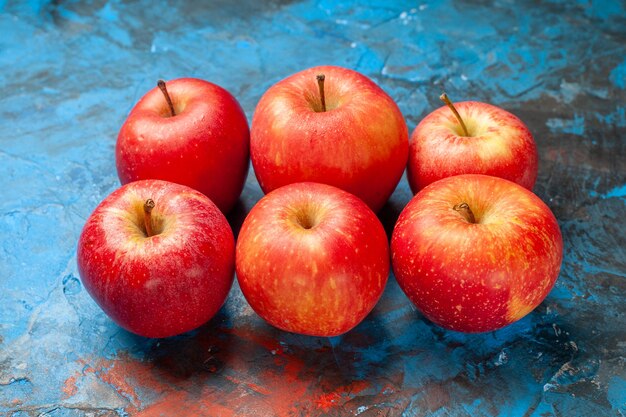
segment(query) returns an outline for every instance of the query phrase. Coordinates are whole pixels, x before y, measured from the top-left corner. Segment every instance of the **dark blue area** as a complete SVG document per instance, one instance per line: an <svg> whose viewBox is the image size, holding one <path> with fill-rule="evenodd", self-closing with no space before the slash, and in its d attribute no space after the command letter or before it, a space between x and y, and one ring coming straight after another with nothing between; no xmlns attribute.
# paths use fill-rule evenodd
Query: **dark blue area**
<svg viewBox="0 0 626 417"><path fill-rule="evenodd" d="M170 2L88 0L0 2L0 382L0 414L67 416L157 415L180 399L180 408L207 397L224 409L188 409L188 415L300 415L419 416L424 415L519 416L626 415L625 329L626 227L626 6L620 1L443 1L418 3L381 1L353 2L316 1ZM261 95L273 83L296 71L319 64L335 64L355 69L377 81L398 103L411 129L437 106L442 88L454 99L493 102L521 117L535 135L541 158L536 193L552 208L561 225L566 249L561 276L545 302L525 319L492 334L468 335L446 331L426 321L411 305L392 278L378 307L357 329L339 338L327 339L302 337L270 328L250 310L236 285L220 314L203 328L171 340L144 340L121 330L106 317L82 288L76 268L76 240L88 215L118 184L113 153L117 133L131 107L159 78L200 77L221 85L236 95L250 119ZM229 218L236 229L262 193L251 171L240 205ZM380 216L388 231L411 196L405 178ZM290 387L304 389L301 397L288 397ZM272 375L284 375L284 388Z"/></svg>

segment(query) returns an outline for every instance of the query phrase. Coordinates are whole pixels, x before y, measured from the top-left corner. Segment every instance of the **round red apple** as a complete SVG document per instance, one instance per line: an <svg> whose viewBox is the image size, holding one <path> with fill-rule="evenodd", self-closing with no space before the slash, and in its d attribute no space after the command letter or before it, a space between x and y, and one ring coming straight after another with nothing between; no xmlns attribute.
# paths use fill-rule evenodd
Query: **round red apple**
<svg viewBox="0 0 626 417"><path fill-rule="evenodd" d="M531 191L537 178L538 166L537 149L532 135L524 123L514 115L493 105L472 101L453 104L466 128L467 133L451 108L444 106L434 111L422 120L411 135L407 176L414 194L431 183L446 177L463 174L483 174L499 177L515 182ZM444 93L441 99L447 99Z"/></svg>
<svg viewBox="0 0 626 417"><path fill-rule="evenodd" d="M380 88L364 75L348 69L332 66L321 66L308 69L291 76L272 86L262 97L255 111L251 131L251 158L256 176L262 189L266 193L290 183L310 181L332 185L349 192L360 198L375 212L383 206L397 185L405 168L408 155L408 131L402 115L394 101Z"/></svg>
<svg viewBox="0 0 626 417"><path fill-rule="evenodd" d="M102 309L118 324L131 332L148 337L168 337L194 329L214 316L226 299L234 277L234 238L229 225L221 212L206 196L188 187L159 180L142 180L125 185L108 196L95 210L87 220L79 240L77 257L79 272L85 288Z"/></svg>
<svg viewBox="0 0 626 417"><path fill-rule="evenodd" d="M224 89L207 81L191 78L182 78L159 84L163 88L153 88L135 106L122 127L117 140L116 153L117 171L122 184L143 179L161 179L189 186L205 194L225 213L231 209L239 198L247 175L249 152L249 131L245 114L234 97ZM168 106L168 98L173 106Z"/></svg>
<svg viewBox="0 0 626 417"><path fill-rule="evenodd" d="M389 272L389 252L386 234L375 214L358 198L335 187L314 183L296 183L278 189L265 196L252 209L242 225L236 247L236 271L242 292L253 309L270 324L287 331L316 336L333 336L347 332L361 322L372 309L382 294Z"/></svg>
<svg viewBox="0 0 626 417"><path fill-rule="evenodd" d="M558 223L548 207L530 191L512 182L500 178L482 175L461 175L443 179L426 187L412 199L401 214L393 232L391 244L393 268L400 287L427 318L445 328L466 332L482 332L498 329L522 318L539 305L552 288L559 274L563 245Z"/></svg>

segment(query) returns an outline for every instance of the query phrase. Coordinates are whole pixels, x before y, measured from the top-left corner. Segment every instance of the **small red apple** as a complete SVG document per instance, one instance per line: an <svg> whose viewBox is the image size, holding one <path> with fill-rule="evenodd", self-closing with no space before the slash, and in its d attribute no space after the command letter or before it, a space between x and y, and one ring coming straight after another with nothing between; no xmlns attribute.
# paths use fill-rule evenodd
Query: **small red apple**
<svg viewBox="0 0 626 417"><path fill-rule="evenodd" d="M205 194L225 213L233 207L242 191L249 164L249 131L246 117L237 100L223 88L203 80L191 78L181 78L166 83L159 81L159 88L152 89L136 104L119 132L116 148L116 164L121 184L143 179L161 179L189 186Z"/></svg>
<svg viewBox="0 0 626 417"><path fill-rule="evenodd" d="M500 178L482 175L461 175L443 179L427 186L412 199L401 214L393 232L391 244L393 268L400 287L428 319L448 329L466 332L482 332L498 329L522 318L539 305L552 288L559 274L563 245L558 223L548 207L530 191L512 182Z"/></svg>
<svg viewBox="0 0 626 417"><path fill-rule="evenodd" d="M269 193L254 206L242 226L236 246L236 271L242 292L253 309L270 324L287 331L316 336L333 336L347 332L361 322L372 309L382 294L389 274L389 252L386 234L376 215L358 198L335 187L314 183L297 183L285 186Z"/></svg>
<svg viewBox="0 0 626 417"><path fill-rule="evenodd" d="M221 212L206 196L186 186L158 180L143 180L124 185L104 199L87 220L79 240L77 257L79 272L85 288L102 309L118 324L129 331L147 337L168 337L194 329L212 318L225 301L234 277L234 237L229 225Z"/></svg>
<svg viewBox="0 0 626 417"><path fill-rule="evenodd" d="M434 181L451 176L463 174L484 174L503 178L517 183L532 191L538 172L538 158L536 146L532 135L524 123L514 115L498 107L485 103L471 101L452 104L444 93L440 98L448 104L434 111L422 120L411 135L407 175L411 188L415 193Z"/></svg>
<svg viewBox="0 0 626 417"><path fill-rule="evenodd" d="M360 73L344 68L332 66L320 66L301 71L275 84L262 97L255 111L251 131L251 158L255 173L262 189L266 193L287 184L308 181L329 184L349 192L360 198L375 212L383 206L399 182L406 165L408 154L408 131L402 115L394 101L376 84Z"/></svg>

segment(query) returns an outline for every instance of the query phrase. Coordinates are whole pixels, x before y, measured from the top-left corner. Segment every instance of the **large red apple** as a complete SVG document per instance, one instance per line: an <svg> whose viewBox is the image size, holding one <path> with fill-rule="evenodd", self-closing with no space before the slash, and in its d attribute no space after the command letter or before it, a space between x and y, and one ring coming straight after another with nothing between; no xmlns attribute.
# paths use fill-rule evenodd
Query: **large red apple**
<svg viewBox="0 0 626 417"><path fill-rule="evenodd" d="M252 209L243 224L237 241L236 256L237 276L242 292L253 309L269 323L281 329L302 334L320 336L335 336L346 332L361 322L372 309L382 294L389 272L389 252L386 234L375 214L358 198L335 187L314 183L296 183L278 189L265 196Z"/></svg>
<svg viewBox="0 0 626 417"><path fill-rule="evenodd" d="M329 184L350 192L363 200L375 213L384 205L400 180L408 157L408 131L402 115L394 101L376 84L360 73L344 68L332 66L321 66L308 69L291 76L272 86L262 97L254 113L251 131L251 158L256 176L265 194L286 184L309 181Z"/></svg>
<svg viewBox="0 0 626 417"><path fill-rule="evenodd" d="M242 191L248 170L249 146L249 131L246 117L239 104L233 96L223 88L209 82L192 78L183 78L160 83L161 91L157 87L150 91L136 104L119 132L116 149L116 164L121 184L143 179L161 179L189 186L205 194L225 213L233 207Z"/></svg>
<svg viewBox="0 0 626 417"><path fill-rule="evenodd" d="M498 329L522 318L539 305L552 288L558 276L562 259L562 239L557 221L547 206L530 191L512 182L500 178L481 175L461 175L443 179L427 186L412 199L401 214L393 232L391 244L393 268L400 287L428 319L448 329L466 332L482 332Z"/></svg>
<svg viewBox="0 0 626 417"><path fill-rule="evenodd" d="M79 240L77 258L80 275L85 288L102 309L118 324L131 332L148 337L168 337L194 329L209 320L219 309L226 299L234 277L234 237L224 215L206 196L188 187L159 180L145 180L131 183L120 188L104 199L87 220Z"/></svg>
<svg viewBox="0 0 626 417"><path fill-rule="evenodd" d="M444 93L441 98L449 104L436 110L422 120L411 135L407 175L411 188L415 193L434 181L451 176L463 174L482 174L500 177L517 183L531 191L537 178L538 166L537 148L532 135L526 125L514 115L498 107L486 103L471 101L451 104Z"/></svg>

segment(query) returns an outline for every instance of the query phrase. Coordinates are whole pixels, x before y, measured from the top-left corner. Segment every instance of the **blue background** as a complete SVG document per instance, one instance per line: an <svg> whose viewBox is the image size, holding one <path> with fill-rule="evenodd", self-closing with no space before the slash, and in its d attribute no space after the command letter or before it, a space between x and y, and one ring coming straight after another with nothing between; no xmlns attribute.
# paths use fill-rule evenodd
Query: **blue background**
<svg viewBox="0 0 626 417"><path fill-rule="evenodd" d="M362 416L624 416L626 412L625 328L626 226L626 5L619 1L488 1L472 0L426 2L242 1L191 2L93 0L0 2L0 401L0 414L15 416L156 416L160 415L255 416L355 415ZM118 130L135 102L161 78L200 77L221 85L237 96L250 120L257 102L267 87L290 74L317 64L343 65L370 76L397 101L411 130L427 113L440 106L438 96L444 88L453 100L480 100L504 107L526 122L536 138L541 160L535 192L553 209L564 235L565 253L560 279L546 300L526 318L500 331L473 336L450 332L433 325L414 309L391 277L382 300L363 324L341 338L311 338L282 332L268 326L250 310L235 283L225 307L210 323L191 333L165 340L148 340L130 334L113 324L89 297L78 279L75 244L86 218L104 197L119 186L114 163L114 146ZM379 216L389 231L411 195L405 178ZM262 193L251 171L240 203L229 219L235 230Z"/></svg>

